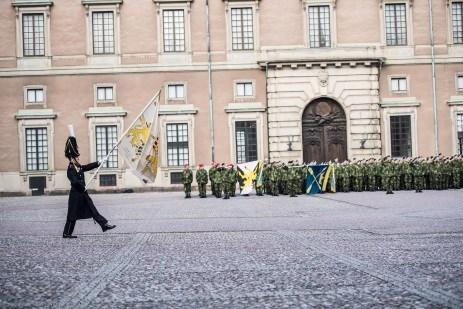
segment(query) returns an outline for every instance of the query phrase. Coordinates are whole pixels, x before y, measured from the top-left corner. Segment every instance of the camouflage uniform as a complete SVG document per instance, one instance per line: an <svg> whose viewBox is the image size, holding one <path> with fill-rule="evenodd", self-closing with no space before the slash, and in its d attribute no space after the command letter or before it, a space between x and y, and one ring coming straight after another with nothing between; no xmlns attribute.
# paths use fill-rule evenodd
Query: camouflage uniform
<svg viewBox="0 0 463 309"><path fill-rule="evenodd" d="M234 168L230 166L228 168L223 170L223 183L222 181L224 194L224 199L229 199L232 189L232 185L234 184L235 172Z"/></svg>
<svg viewBox="0 0 463 309"><path fill-rule="evenodd" d="M423 162L415 161L417 162L412 161L411 166L412 172L413 170L414 183L415 189L417 193L421 192L424 188L425 182L425 163Z"/></svg>
<svg viewBox="0 0 463 309"><path fill-rule="evenodd" d="M223 184L224 172L224 168L222 167L218 167L215 171L213 175L213 179L215 188L215 195L217 198L221 198L222 196Z"/></svg>
<svg viewBox="0 0 463 309"><path fill-rule="evenodd" d="M394 169L393 164L391 161L383 161L382 168L382 173L384 182L383 183L385 191L386 189L386 194L393 194Z"/></svg>
<svg viewBox="0 0 463 309"><path fill-rule="evenodd" d="M211 185L211 190L213 195L215 196L217 195L216 190L216 186L214 180L216 171L217 171L216 165L217 164L213 163L210 168L209 171L209 178Z"/></svg>
<svg viewBox="0 0 463 309"><path fill-rule="evenodd" d="M200 166L196 173L196 180L198 184L199 197L204 198L206 197L206 186L208 182L208 174L206 170L201 166Z"/></svg>
<svg viewBox="0 0 463 309"><path fill-rule="evenodd" d="M291 197L296 197L296 194L298 190L298 186L300 189L299 181L299 177L298 173L297 168L296 166L289 166L287 170L287 189L290 196Z"/></svg>
<svg viewBox="0 0 463 309"><path fill-rule="evenodd" d="M278 168L272 163L269 168L269 181L270 193L274 196L278 196L279 189L278 188Z"/></svg>
<svg viewBox="0 0 463 309"><path fill-rule="evenodd" d="M183 170L182 177L182 181L184 186L185 198L191 198L191 184L193 180L193 173L189 167L187 167Z"/></svg>

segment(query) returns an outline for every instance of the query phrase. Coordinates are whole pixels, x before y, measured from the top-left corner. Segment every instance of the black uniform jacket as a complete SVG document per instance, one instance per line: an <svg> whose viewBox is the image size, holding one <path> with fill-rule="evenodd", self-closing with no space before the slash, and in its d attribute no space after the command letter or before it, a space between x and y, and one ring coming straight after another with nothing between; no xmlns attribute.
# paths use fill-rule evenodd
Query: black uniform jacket
<svg viewBox="0 0 463 309"><path fill-rule="evenodd" d="M67 220L74 220L92 218L94 214L98 214L93 202L85 190L85 181L84 172L91 170L98 167L98 162L94 162L89 164L80 166L76 168L71 162L69 165L67 171L67 176L71 183L71 188L69 196L68 209Z"/></svg>

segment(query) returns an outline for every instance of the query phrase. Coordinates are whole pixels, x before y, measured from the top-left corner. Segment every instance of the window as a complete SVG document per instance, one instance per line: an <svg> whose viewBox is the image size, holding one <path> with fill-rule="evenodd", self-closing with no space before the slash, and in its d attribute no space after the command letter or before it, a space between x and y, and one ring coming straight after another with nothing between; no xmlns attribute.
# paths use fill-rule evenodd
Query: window
<svg viewBox="0 0 463 309"><path fill-rule="evenodd" d="M114 100L113 93L113 87L97 87L97 101L112 101Z"/></svg>
<svg viewBox="0 0 463 309"><path fill-rule="evenodd" d="M253 50L254 48L253 18L253 9L249 7L250 8L231 8L231 20L232 42L232 50Z"/></svg>
<svg viewBox="0 0 463 309"><path fill-rule="evenodd" d="M310 47L314 48L323 47L331 47L330 30L330 9L328 5L324 5L322 6L309 6L308 12L309 16L309 41Z"/></svg>
<svg viewBox="0 0 463 309"><path fill-rule="evenodd" d="M185 30L184 9L177 9L175 10L163 10L163 28L164 50L166 52L185 52Z"/></svg>
<svg viewBox="0 0 463 309"><path fill-rule="evenodd" d="M95 126L96 140L96 158L98 161L104 159L111 149L116 145L117 141L117 125L107 125L103 126ZM108 159L103 166L105 168L118 168L118 157L117 150L114 150L111 154Z"/></svg>
<svg viewBox="0 0 463 309"><path fill-rule="evenodd" d="M405 92L408 90L407 87L407 79L404 77L398 77L396 78L391 78L391 91L394 92Z"/></svg>
<svg viewBox="0 0 463 309"><path fill-rule="evenodd" d="M22 14L23 36L23 56L45 56L45 45L44 22L44 14Z"/></svg>
<svg viewBox="0 0 463 309"><path fill-rule="evenodd" d="M252 82L240 82L236 83L236 96L241 97L249 96L253 96L253 87Z"/></svg>
<svg viewBox="0 0 463 309"><path fill-rule="evenodd" d="M109 11L110 12L92 12L92 23L93 45L93 52L95 55L104 54L114 54L114 17L113 12Z"/></svg>
<svg viewBox="0 0 463 309"><path fill-rule="evenodd" d="M246 162L253 161L257 160L257 142L256 125L256 121L235 121L236 146L236 155L237 163L241 163Z"/></svg>
<svg viewBox="0 0 463 309"><path fill-rule="evenodd" d="M385 4L385 16L386 38L386 45L390 46L407 45L407 32L406 9L406 4L402 3L398 4Z"/></svg>
<svg viewBox="0 0 463 309"><path fill-rule="evenodd" d="M458 75L457 78L457 88L459 91L463 91L463 75Z"/></svg>
<svg viewBox="0 0 463 309"><path fill-rule="evenodd" d="M167 152L168 166L182 166L189 163L188 132L188 125L185 123L178 123L176 124L167 124Z"/></svg>
<svg viewBox="0 0 463 309"><path fill-rule="evenodd" d="M457 153L461 155L463 155L463 114L457 114L457 135L458 143L457 147L458 147Z"/></svg>
<svg viewBox="0 0 463 309"><path fill-rule="evenodd" d="M453 43L456 44L462 44L463 42L463 2L453 2L452 5L452 23Z"/></svg>
<svg viewBox="0 0 463 309"><path fill-rule="evenodd" d="M100 186L116 186L117 184L117 180L116 175L112 174L103 174L99 176L100 182Z"/></svg>
<svg viewBox="0 0 463 309"><path fill-rule="evenodd" d="M183 174L182 172L171 172L170 175L170 183L173 184L183 184L182 178Z"/></svg>
<svg viewBox="0 0 463 309"><path fill-rule="evenodd" d="M27 89L27 103L43 103L44 101L44 96L43 89Z"/></svg>
<svg viewBox="0 0 463 309"><path fill-rule="evenodd" d="M168 98L169 100L184 99L184 85L182 84L174 84L172 85L168 85Z"/></svg>
<svg viewBox="0 0 463 309"><path fill-rule="evenodd" d="M405 115L401 116L390 116L391 150L391 157L408 157L412 156L411 126L411 119L410 115Z"/></svg>
<svg viewBox="0 0 463 309"><path fill-rule="evenodd" d="M26 128L26 162L28 171L35 171L48 170L48 143L47 128Z"/></svg>

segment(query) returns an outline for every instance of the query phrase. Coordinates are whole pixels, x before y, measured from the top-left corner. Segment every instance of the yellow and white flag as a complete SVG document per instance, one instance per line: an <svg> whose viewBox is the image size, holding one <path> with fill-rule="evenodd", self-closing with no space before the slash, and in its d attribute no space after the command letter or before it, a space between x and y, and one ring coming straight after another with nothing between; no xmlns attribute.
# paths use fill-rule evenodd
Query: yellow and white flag
<svg viewBox="0 0 463 309"><path fill-rule="evenodd" d="M262 167L262 161L253 161L249 162L243 163L237 165L238 176L241 189L241 195L245 195L251 193L254 187L254 181L258 181L258 177L260 174L260 170Z"/></svg>
<svg viewBox="0 0 463 309"><path fill-rule="evenodd" d="M145 183L154 182L157 174L157 168L159 160L159 147L158 124L159 100L160 90L147 105L139 116L135 120L122 137L118 149L119 153L135 175Z"/></svg>

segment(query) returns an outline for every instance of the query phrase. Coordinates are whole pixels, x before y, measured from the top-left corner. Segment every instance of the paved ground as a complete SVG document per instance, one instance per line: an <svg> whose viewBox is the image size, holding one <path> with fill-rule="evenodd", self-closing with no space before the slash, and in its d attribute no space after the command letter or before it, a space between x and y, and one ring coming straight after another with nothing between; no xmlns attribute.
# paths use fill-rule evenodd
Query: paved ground
<svg viewBox="0 0 463 309"><path fill-rule="evenodd" d="M0 307L111 308L139 307L160 308L225 308L390 307L463 308L463 190L419 193L399 192L389 197L382 193L348 193L326 194L313 197L238 197L227 201L214 198L185 200L179 192L101 195L92 195L100 212L118 226L115 230L103 234L91 220L78 221L75 232L79 239L64 239L60 238L66 213L67 196L0 198Z"/></svg>

